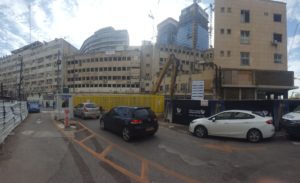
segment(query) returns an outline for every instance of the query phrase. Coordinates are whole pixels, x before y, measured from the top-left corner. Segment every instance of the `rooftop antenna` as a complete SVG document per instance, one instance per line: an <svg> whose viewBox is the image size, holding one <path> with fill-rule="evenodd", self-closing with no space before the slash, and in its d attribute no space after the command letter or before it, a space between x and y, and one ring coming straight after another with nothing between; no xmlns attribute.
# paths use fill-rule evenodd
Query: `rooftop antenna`
<svg viewBox="0 0 300 183"><path fill-rule="evenodd" d="M31 5L30 2L28 6L29 10L29 44L31 44L31 36L32 28L31 15Z"/></svg>

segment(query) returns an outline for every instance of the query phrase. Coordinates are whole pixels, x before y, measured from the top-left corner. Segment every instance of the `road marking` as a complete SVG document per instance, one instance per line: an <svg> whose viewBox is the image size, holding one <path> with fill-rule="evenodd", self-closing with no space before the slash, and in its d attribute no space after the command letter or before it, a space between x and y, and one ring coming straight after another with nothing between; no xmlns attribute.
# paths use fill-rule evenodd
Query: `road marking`
<svg viewBox="0 0 300 183"><path fill-rule="evenodd" d="M37 124L41 124L42 122L39 118L36 122Z"/></svg>
<svg viewBox="0 0 300 183"><path fill-rule="evenodd" d="M106 163L118 171L132 179L138 182L143 183L148 183L150 182L149 171L150 168L154 168L159 171L168 175L176 178L184 182L193 183L200 183L200 181L198 181L192 178L179 173L169 169L155 162L146 159L137 154L134 153L114 143L102 136L98 134L97 134L90 129L83 125L82 123L78 122L79 128L78 132L79 131L86 130L90 133L82 140L75 140L77 139L66 136L69 140L74 142L81 146L82 148L88 152L93 156L98 159ZM108 153L109 153L114 149L119 151L122 153L126 154L135 158L140 161L141 161L141 171L140 175L136 175L135 173L130 171L116 163L106 157ZM84 142L91 139L98 137L105 141L108 145L101 153L97 152L91 148L87 146ZM61 133L65 135L64 131L61 129L57 127L57 128ZM56 125L54 121L54 125L57 126L57 123Z"/></svg>
<svg viewBox="0 0 300 183"><path fill-rule="evenodd" d="M220 151L227 153L237 152L246 151L256 151L264 149L264 148L260 146L252 147L237 147L233 145L225 144L209 143L205 143L207 144L201 145L201 147L205 147L206 148L215 150Z"/></svg>

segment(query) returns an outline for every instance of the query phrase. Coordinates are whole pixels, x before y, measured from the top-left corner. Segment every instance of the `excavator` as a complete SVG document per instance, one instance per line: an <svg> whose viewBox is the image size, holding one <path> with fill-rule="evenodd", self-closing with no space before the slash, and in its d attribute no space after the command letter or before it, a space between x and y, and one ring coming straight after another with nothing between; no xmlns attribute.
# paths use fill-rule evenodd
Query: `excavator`
<svg viewBox="0 0 300 183"><path fill-rule="evenodd" d="M174 96L176 83L176 79L179 69L180 65L180 61L176 58L174 54L171 54L168 59L162 70L159 75L155 84L153 87L152 92L152 94L157 94L158 91L160 87L162 81L170 66L172 65L171 74L171 81L169 90L170 94L170 99L172 100Z"/></svg>

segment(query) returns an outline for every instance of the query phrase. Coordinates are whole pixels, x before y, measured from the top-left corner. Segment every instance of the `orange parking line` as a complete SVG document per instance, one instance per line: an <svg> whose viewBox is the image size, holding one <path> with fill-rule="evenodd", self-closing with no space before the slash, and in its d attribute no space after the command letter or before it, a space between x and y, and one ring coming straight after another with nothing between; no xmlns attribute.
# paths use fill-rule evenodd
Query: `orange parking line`
<svg viewBox="0 0 300 183"><path fill-rule="evenodd" d="M95 136L96 135L92 134L90 135L85 138L79 141L82 143L87 140Z"/></svg>
<svg viewBox="0 0 300 183"><path fill-rule="evenodd" d="M141 179L145 182L149 183L150 182L148 177L149 169L149 162L146 160L142 160L142 164L141 167L142 165L141 170Z"/></svg>
<svg viewBox="0 0 300 183"><path fill-rule="evenodd" d="M131 155L136 158L142 161L142 165L141 176L139 182L148 182L149 178L148 177L148 171L149 165L151 165L159 170L160 170L185 182L192 183L200 183L199 181L195 180L192 178L186 176L174 171L170 170L167 168L154 162L148 160L130 151L107 140L105 140L114 146L114 148L118 149L123 152L127 154ZM80 125L85 128L91 133L98 137L102 137L98 134L97 134L88 128L83 125L83 124L79 122ZM133 175L137 176L134 174L133 174ZM145 177L142 177L143 176Z"/></svg>
<svg viewBox="0 0 300 183"><path fill-rule="evenodd" d="M113 147L113 145L110 145L102 151L100 155L104 158L108 153L112 151Z"/></svg>

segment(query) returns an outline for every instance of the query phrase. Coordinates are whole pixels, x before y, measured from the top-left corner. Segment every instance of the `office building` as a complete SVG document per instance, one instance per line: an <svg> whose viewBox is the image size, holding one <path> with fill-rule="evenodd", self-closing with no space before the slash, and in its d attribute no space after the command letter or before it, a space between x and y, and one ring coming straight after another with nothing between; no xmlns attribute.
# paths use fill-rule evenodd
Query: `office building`
<svg viewBox="0 0 300 183"><path fill-rule="evenodd" d="M129 44L129 36L127 30L116 30L112 27L107 27L101 29L97 31L91 36L85 40L80 49L81 54L90 53L94 53L103 51L107 51L124 50L128 48Z"/></svg>

